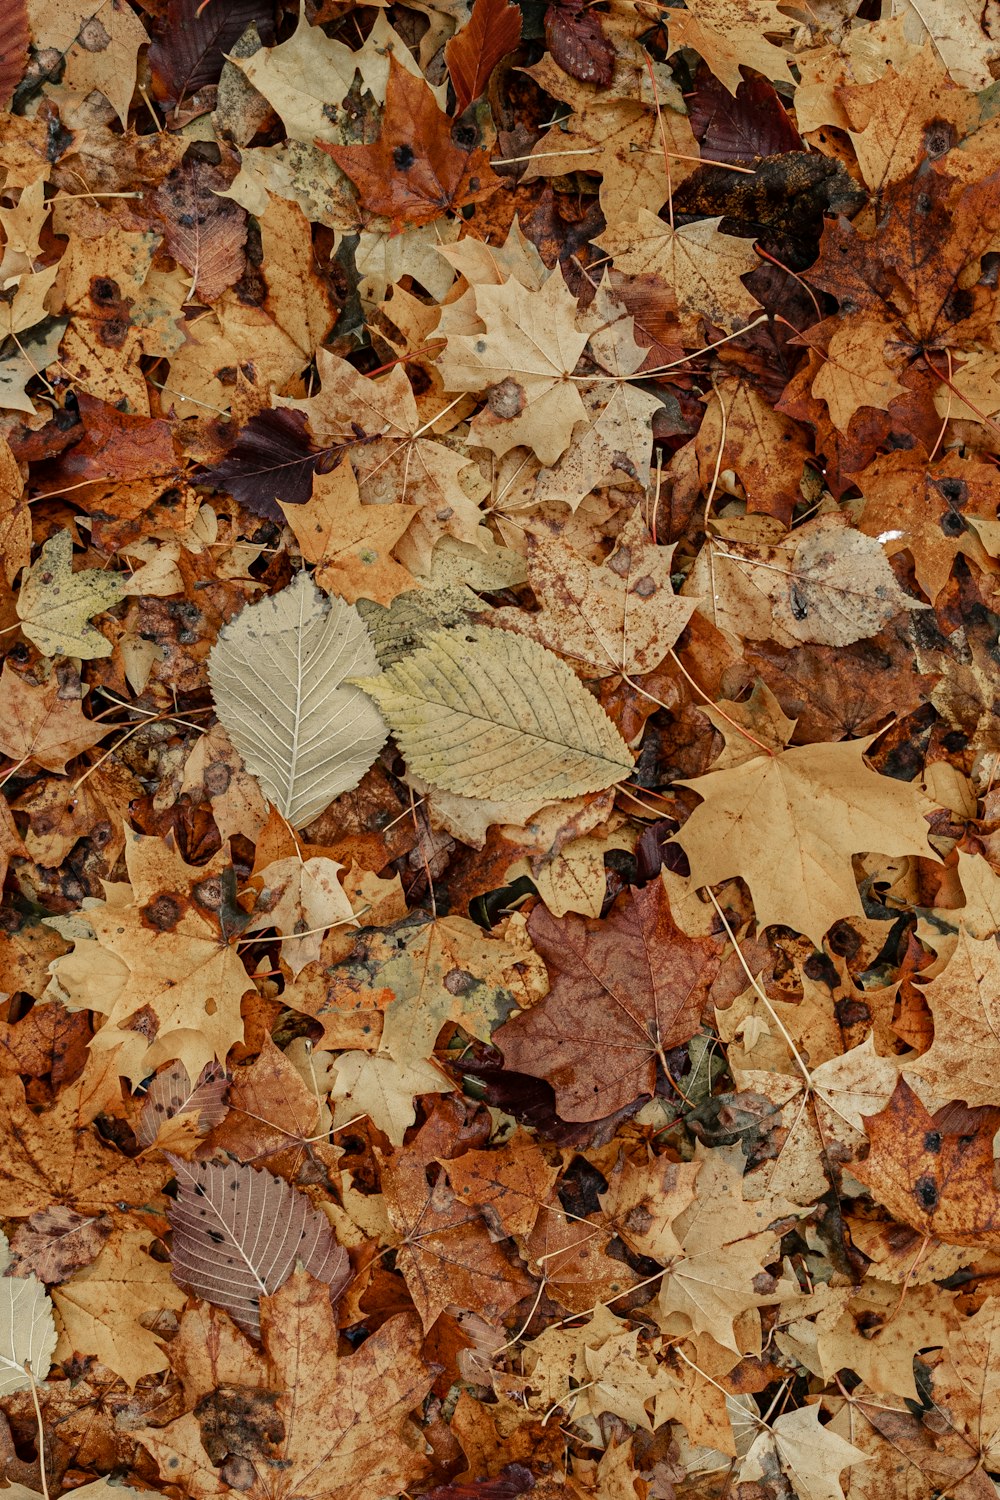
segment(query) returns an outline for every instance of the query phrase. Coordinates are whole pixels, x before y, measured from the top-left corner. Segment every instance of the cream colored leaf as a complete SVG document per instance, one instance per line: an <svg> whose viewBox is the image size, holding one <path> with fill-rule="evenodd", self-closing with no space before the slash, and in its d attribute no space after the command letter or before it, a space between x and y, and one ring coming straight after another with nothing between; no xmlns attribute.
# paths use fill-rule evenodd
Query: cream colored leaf
<svg viewBox="0 0 1000 1500"><path fill-rule="evenodd" d="M94 659L110 655L113 645L90 623L91 617L120 603L125 598L125 587L119 574L95 568L72 572L72 537L66 529L53 534L44 544L39 558L24 580L17 601L17 613L24 633L44 655Z"/></svg>
<svg viewBox="0 0 1000 1500"><path fill-rule="evenodd" d="M31 1387L31 1376L37 1381L44 1379L49 1369L56 1343L56 1334L51 1303L43 1285L33 1276L25 1277L1 1276L0 1281L0 1398ZM30 1377L25 1366L30 1366Z"/></svg>
<svg viewBox="0 0 1000 1500"><path fill-rule="evenodd" d="M406 1129L416 1118L414 1098L422 1094L450 1092L451 1084L431 1062L423 1060L403 1065L388 1055L347 1050L336 1059L336 1080L330 1096L334 1106L333 1129L338 1130L357 1117L366 1115L398 1147L402 1145Z"/></svg>
<svg viewBox="0 0 1000 1500"><path fill-rule="evenodd" d="M358 688L344 683L353 674L378 672L370 637L357 611L338 599L326 601L309 575L303 572L287 589L245 609L221 633L209 656L209 675L219 717L246 765L285 818L295 827L304 827L342 793L357 785L385 740L385 728L376 707Z"/></svg>
<svg viewBox="0 0 1000 1500"><path fill-rule="evenodd" d="M472 626L463 630L434 632L422 648L376 677L353 679L378 701L413 772L436 785L465 796L491 798L568 798L603 789L624 779L632 769L632 756L611 720L565 664L535 642L484 626Z"/></svg>
<svg viewBox="0 0 1000 1500"><path fill-rule="evenodd" d="M282 945L282 957L295 976L309 963L320 958L324 929L355 921L351 903L337 877L342 866L327 857L315 856L304 860L296 855L273 862L258 873L263 883L248 932L273 927L287 939Z"/></svg>
<svg viewBox="0 0 1000 1500"><path fill-rule="evenodd" d="M805 1406L775 1418L769 1432L760 1433L743 1462L739 1475L742 1482L765 1478L778 1478L779 1473L786 1475L800 1500L844 1500L838 1476L848 1466L867 1461L867 1455L829 1429L819 1425L819 1406Z"/></svg>
<svg viewBox="0 0 1000 1500"><path fill-rule="evenodd" d="M168 1368L168 1359L155 1336L140 1321L158 1309L180 1310L186 1296L171 1280L169 1267L148 1254L152 1236L147 1230L124 1229L113 1235L95 1261L76 1273L69 1281L53 1290L63 1329L60 1345L60 1358L67 1358L75 1352L93 1355L132 1386L143 1376Z"/></svg>
<svg viewBox="0 0 1000 1500"><path fill-rule="evenodd" d="M644 208L638 215L638 225L615 223L594 241L613 257L616 269L625 276L657 276L666 283L676 297L679 310L685 316L703 317L714 325L732 331L760 314L760 305L740 279L760 265L749 241L719 232L720 218L709 218L675 229Z"/></svg>

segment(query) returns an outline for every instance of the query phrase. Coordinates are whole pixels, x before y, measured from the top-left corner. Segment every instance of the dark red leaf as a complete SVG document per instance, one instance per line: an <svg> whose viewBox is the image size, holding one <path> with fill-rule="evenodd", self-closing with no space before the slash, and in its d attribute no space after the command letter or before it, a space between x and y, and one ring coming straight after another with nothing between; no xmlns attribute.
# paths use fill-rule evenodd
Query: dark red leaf
<svg viewBox="0 0 1000 1500"><path fill-rule="evenodd" d="M15 88L22 78L27 61L29 34L26 0L5 0L0 16L0 107L5 108L9 106Z"/></svg>
<svg viewBox="0 0 1000 1500"><path fill-rule="evenodd" d="M773 85L761 75L752 72L738 87L735 97L704 65L700 70L694 92L688 99L689 117L693 132L700 142L703 156L720 162L749 165L761 158L805 149L798 132Z"/></svg>
<svg viewBox="0 0 1000 1500"><path fill-rule="evenodd" d="M280 523L285 519L276 501L279 497L285 504L305 504L311 498L313 476L328 450L313 450L303 413L280 408L261 411L246 423L229 455L204 471L204 480L227 492L254 513Z"/></svg>
<svg viewBox="0 0 1000 1500"><path fill-rule="evenodd" d="M273 39L273 0L219 0L199 11L201 0L168 0L166 20L161 33L150 47L149 54L154 96L163 103L174 104L207 85L217 83L225 57L251 22L256 22L262 41L269 42Z"/></svg>
<svg viewBox="0 0 1000 1500"><path fill-rule="evenodd" d="M518 7L505 0L475 0L469 21L445 46L445 58L456 97L456 113L460 114L484 92L491 73L500 59L517 47L521 33L521 13Z"/></svg>
<svg viewBox="0 0 1000 1500"><path fill-rule="evenodd" d="M545 14L545 36L551 55L560 68L570 76L584 82L605 86L611 84L614 68L614 51L602 28L599 14L595 10L551 4Z"/></svg>

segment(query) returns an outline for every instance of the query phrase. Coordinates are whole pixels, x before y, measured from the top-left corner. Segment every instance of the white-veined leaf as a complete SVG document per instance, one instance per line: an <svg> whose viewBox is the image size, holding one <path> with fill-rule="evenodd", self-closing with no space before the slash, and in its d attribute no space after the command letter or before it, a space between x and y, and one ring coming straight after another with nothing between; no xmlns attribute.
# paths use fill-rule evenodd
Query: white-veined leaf
<svg viewBox="0 0 1000 1500"><path fill-rule="evenodd" d="M351 1272L346 1251L338 1244L326 1219L313 1207L307 1197L273 1174L235 1162L189 1162L166 1152L177 1178L179 1194L167 1213L173 1228L171 1275L180 1287L227 1311L240 1328L257 1338L260 1333L259 1298L280 1288L299 1260L314 1278L329 1283L334 1294L341 1289Z"/></svg>
<svg viewBox="0 0 1000 1500"><path fill-rule="evenodd" d="M295 827L304 827L343 792L352 789L370 767L387 734L374 703L356 687L343 685L348 677L379 671L367 629L356 610L339 599L326 599L305 571L289 587L247 608L221 631L209 658L209 675L218 715L247 766L283 816Z"/></svg>

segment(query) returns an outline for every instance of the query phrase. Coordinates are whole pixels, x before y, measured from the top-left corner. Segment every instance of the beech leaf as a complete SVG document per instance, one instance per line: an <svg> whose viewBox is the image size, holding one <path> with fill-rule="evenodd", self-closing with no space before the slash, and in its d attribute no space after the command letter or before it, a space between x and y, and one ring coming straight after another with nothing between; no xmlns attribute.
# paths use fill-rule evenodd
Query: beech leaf
<svg viewBox="0 0 1000 1500"><path fill-rule="evenodd" d="M350 1272L346 1252L336 1241L328 1223L304 1195L271 1173L235 1162L189 1162L168 1153L178 1181L179 1195L167 1212L173 1229L172 1276L180 1287L227 1311L240 1328L255 1337L260 1337L260 1296L273 1294L289 1278L298 1260L313 1277L330 1285L332 1297L340 1292Z"/></svg>
<svg viewBox="0 0 1000 1500"><path fill-rule="evenodd" d="M632 756L611 720L565 664L537 643L480 625L461 630L433 632L423 648L375 677L353 679L374 697L389 723L412 772L439 787L464 796L491 799L568 798L603 789L626 778L632 770Z"/></svg>
<svg viewBox="0 0 1000 1500"><path fill-rule="evenodd" d="M377 662L367 629L354 608L337 599L325 600L308 573L302 572L288 588L246 609L221 631L209 658L209 674L218 715L245 763L283 816L295 827L304 827L342 793L356 786L385 740L385 727L376 708L358 687L344 684L352 674L377 672Z"/></svg>
<svg viewBox="0 0 1000 1500"><path fill-rule="evenodd" d="M42 1284L34 1277L0 1276L0 1398L31 1387L32 1377L39 1382L47 1375L57 1339L51 1303ZM6 1258L6 1241L3 1241L3 1251ZM25 1366L30 1366L30 1377Z"/></svg>

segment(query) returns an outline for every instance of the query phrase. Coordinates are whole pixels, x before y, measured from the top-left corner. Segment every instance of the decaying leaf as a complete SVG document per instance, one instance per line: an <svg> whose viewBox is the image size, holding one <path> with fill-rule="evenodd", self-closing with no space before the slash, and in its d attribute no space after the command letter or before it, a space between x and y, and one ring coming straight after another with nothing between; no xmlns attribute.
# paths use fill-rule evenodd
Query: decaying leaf
<svg viewBox="0 0 1000 1500"><path fill-rule="evenodd" d="M862 759L873 738L843 744L794 747L751 758L728 770L712 771L686 784L704 799L679 832L679 840L690 861L692 882L709 886L738 874L750 885L758 925L781 922L810 937L817 947L834 921L863 912L850 860L859 851L930 856L921 795L912 785L876 775ZM783 850L781 861L762 860L759 855L780 828Z"/></svg>
<svg viewBox="0 0 1000 1500"><path fill-rule="evenodd" d="M91 623L92 617L121 603L125 596L125 586L119 575L92 568L72 572L72 539L69 531L63 530L54 534L43 546L41 555L22 583L17 602L17 612L25 634L45 656L63 656L93 659L111 655L112 643Z"/></svg>

